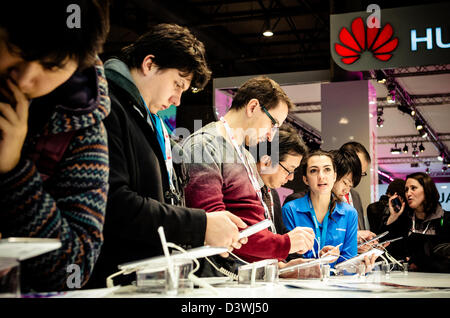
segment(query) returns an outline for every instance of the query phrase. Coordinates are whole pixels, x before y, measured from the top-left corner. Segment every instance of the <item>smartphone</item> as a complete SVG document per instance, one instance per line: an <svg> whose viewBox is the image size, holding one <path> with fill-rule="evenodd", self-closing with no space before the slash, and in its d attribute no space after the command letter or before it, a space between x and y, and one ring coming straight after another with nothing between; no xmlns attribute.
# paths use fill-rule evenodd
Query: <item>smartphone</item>
<svg viewBox="0 0 450 318"><path fill-rule="evenodd" d="M392 203L393 208L395 212L399 212L401 208L402 204L399 198L397 197L391 201Z"/></svg>
<svg viewBox="0 0 450 318"><path fill-rule="evenodd" d="M385 231L387 232L384 232L367 241L362 243L358 245L358 248L374 241L379 239L383 237L389 233L389 231Z"/></svg>

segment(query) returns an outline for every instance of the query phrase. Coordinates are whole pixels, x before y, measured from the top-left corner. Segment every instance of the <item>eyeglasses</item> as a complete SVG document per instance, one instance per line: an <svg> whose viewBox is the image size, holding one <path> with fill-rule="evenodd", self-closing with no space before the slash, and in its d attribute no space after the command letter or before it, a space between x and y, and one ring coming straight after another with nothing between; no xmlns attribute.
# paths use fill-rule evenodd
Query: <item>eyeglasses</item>
<svg viewBox="0 0 450 318"><path fill-rule="evenodd" d="M287 177L289 177L289 176L294 174L295 173L295 169L294 171L290 171L279 162L279 165L288 173Z"/></svg>
<svg viewBox="0 0 450 318"><path fill-rule="evenodd" d="M280 126L279 122L271 116L267 109L261 104L260 105L261 109L262 109L267 116L268 116L272 123L272 129L276 129L275 130L279 128Z"/></svg>

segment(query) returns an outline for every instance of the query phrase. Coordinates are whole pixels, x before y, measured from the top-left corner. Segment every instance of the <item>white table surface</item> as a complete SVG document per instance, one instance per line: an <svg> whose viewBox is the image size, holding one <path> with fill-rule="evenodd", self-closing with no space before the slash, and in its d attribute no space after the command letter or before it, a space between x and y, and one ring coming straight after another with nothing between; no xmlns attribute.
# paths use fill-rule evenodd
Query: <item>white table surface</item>
<svg viewBox="0 0 450 318"><path fill-rule="evenodd" d="M450 298L450 274L426 273L410 272L406 275L401 272L392 272L387 278L383 275L370 275L365 277L349 276L331 277L327 282L323 282L318 279L300 280L293 280L281 279L276 283L257 283L253 286L247 285L240 285L236 282L231 282L215 285L215 294L204 288L195 288L191 291L175 296L169 296L162 293L146 293L138 292L134 286L116 287L112 289L82 290L69 292L60 297L91 298L95 297L120 298L175 298L243 298ZM382 291L380 282L383 282L411 286L448 288L421 291L396 288L395 291ZM288 284L298 285L304 288L287 288ZM354 290L348 287L360 288L362 290Z"/></svg>

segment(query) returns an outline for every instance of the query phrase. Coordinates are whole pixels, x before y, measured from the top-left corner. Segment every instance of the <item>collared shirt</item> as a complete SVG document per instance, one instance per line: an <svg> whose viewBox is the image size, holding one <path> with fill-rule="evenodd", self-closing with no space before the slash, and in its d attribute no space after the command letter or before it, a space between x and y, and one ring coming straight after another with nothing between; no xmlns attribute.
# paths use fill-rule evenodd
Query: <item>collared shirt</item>
<svg viewBox="0 0 450 318"><path fill-rule="evenodd" d="M340 248L340 256L336 263L330 263L333 268L335 264L351 258L357 256L357 243L358 215L356 210L348 204L340 202L336 204L335 208L331 213L331 219L328 220L328 227L325 236L325 242L321 242L321 248L328 245L332 246L336 246L342 243L343 244ZM317 232L314 220L315 214L310 198L310 194L308 192L305 196L289 202L284 205L282 209L283 221L288 231L292 230L296 227L309 227L314 230L316 238L320 235ZM305 258L312 258L315 256L311 250L302 255ZM316 240L314 247L317 256L320 249ZM317 224L322 232L322 223Z"/></svg>

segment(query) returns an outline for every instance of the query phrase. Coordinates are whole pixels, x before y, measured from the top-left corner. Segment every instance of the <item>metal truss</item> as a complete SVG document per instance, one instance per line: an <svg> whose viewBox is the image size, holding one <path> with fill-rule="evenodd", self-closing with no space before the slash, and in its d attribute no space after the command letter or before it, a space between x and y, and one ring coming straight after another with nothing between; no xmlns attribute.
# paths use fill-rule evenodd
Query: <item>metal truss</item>
<svg viewBox="0 0 450 318"><path fill-rule="evenodd" d="M415 135L402 135L400 136L387 136L377 137L377 144L406 144L404 143L411 144L417 144L425 142L430 142L429 137L423 138L421 136ZM450 133L445 133L447 134L438 134L439 139L442 141L450 141Z"/></svg>
<svg viewBox="0 0 450 318"><path fill-rule="evenodd" d="M436 156L424 156L414 157L408 156L410 157L388 157L378 158L377 160L378 164L403 164L408 163L406 164L415 163L423 163L425 164L427 162L432 163L442 163L442 161L439 161Z"/></svg>
<svg viewBox="0 0 450 318"><path fill-rule="evenodd" d="M425 66L405 67L401 67L393 69L390 73L390 76L395 77L421 76L426 75L430 75L443 74L450 73L450 64L444 64L442 65L429 65Z"/></svg>

